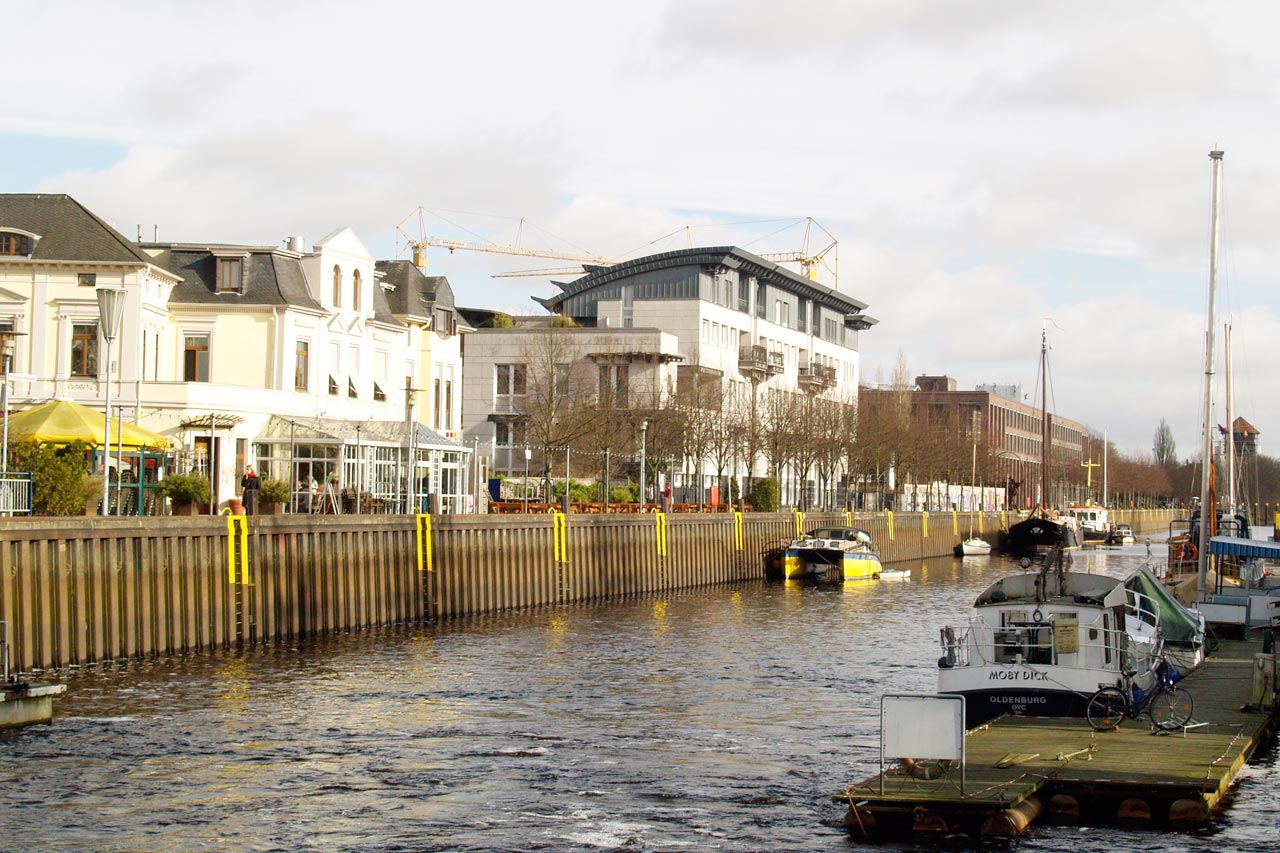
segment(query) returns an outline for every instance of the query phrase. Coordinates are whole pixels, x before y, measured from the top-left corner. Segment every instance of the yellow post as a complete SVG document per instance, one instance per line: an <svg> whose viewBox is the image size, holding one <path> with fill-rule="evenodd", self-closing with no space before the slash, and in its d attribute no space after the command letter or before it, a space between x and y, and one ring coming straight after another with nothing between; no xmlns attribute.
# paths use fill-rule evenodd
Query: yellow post
<svg viewBox="0 0 1280 853"><path fill-rule="evenodd" d="M846 524L846 526L854 526L853 513L850 511L845 511L844 513Z"/></svg>
<svg viewBox="0 0 1280 853"><path fill-rule="evenodd" d="M929 514L927 510L922 512L922 537L927 539L929 534L928 533Z"/></svg>
<svg viewBox="0 0 1280 853"><path fill-rule="evenodd" d="M431 515L427 514L419 514L416 516L417 522L417 566L419 571L433 571Z"/></svg>
<svg viewBox="0 0 1280 853"><path fill-rule="evenodd" d="M895 537L894 528L894 515L892 510L887 510L889 539L892 541Z"/></svg>
<svg viewBox="0 0 1280 853"><path fill-rule="evenodd" d="M556 511L553 515L553 555L556 562L567 563L567 519L564 513Z"/></svg>
<svg viewBox="0 0 1280 853"><path fill-rule="evenodd" d="M734 538L736 549L740 551L744 550L744 522L742 513L734 511Z"/></svg>
<svg viewBox="0 0 1280 853"><path fill-rule="evenodd" d="M228 558L229 584L236 584L237 567L240 569L241 582L246 585L250 585L248 546L248 525L246 516L227 515L228 531ZM237 560L237 537L239 541L239 560Z"/></svg>
<svg viewBox="0 0 1280 853"><path fill-rule="evenodd" d="M958 520L958 514L956 510L952 510L953 520L953 535L959 535Z"/></svg>
<svg viewBox="0 0 1280 853"><path fill-rule="evenodd" d="M796 538L803 536L803 529L804 513L798 510L793 511L795 526L795 532Z"/></svg>
<svg viewBox="0 0 1280 853"><path fill-rule="evenodd" d="M666 514L662 512L655 512L655 532L657 552L659 556L667 556L667 535Z"/></svg>
<svg viewBox="0 0 1280 853"><path fill-rule="evenodd" d="M1001 522L1001 526L1007 528L1007 519L1006 510L1002 509L1000 514Z"/></svg>

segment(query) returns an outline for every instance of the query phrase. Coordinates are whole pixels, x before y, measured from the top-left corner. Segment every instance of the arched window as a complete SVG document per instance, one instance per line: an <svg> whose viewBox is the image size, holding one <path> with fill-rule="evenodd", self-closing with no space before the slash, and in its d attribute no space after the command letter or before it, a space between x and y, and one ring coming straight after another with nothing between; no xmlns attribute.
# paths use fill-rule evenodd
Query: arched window
<svg viewBox="0 0 1280 853"><path fill-rule="evenodd" d="M342 292L340 267L336 264L333 269L333 306L338 309L341 305L341 296Z"/></svg>
<svg viewBox="0 0 1280 853"><path fill-rule="evenodd" d="M361 307L361 275L358 269L353 272L353 291L352 304L353 310L359 311Z"/></svg>

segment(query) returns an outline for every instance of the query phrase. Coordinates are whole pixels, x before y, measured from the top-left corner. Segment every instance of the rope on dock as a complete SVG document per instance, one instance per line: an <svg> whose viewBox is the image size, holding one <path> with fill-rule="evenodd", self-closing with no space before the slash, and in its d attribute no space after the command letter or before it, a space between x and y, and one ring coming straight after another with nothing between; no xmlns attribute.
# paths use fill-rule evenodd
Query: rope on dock
<svg viewBox="0 0 1280 853"><path fill-rule="evenodd" d="M1052 778L1040 773L1025 772L1014 778L987 787L976 791L965 793L961 795L961 799L970 799L979 797L986 793L1000 789L1009 787L1030 778L1037 778L1047 782ZM1000 796L1000 802L1005 802L1004 796Z"/></svg>

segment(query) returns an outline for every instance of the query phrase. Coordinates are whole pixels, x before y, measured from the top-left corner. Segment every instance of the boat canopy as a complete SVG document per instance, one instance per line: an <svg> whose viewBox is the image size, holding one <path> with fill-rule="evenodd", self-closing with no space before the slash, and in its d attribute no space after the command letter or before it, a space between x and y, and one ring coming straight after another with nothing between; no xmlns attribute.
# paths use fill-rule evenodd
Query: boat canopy
<svg viewBox="0 0 1280 853"><path fill-rule="evenodd" d="M1021 603L1044 602L1054 599L1067 599L1074 603L1108 607L1123 606L1126 600L1121 579L1108 576L1074 572L1068 572L1059 577L1056 573L1030 573L1005 576L983 591L975 601L975 607Z"/></svg>
<svg viewBox="0 0 1280 853"><path fill-rule="evenodd" d="M1254 557L1280 559L1280 542L1269 541L1227 536L1213 536L1210 542L1210 554L1220 556L1230 556L1250 558Z"/></svg>
<svg viewBox="0 0 1280 853"><path fill-rule="evenodd" d="M1150 601L1158 608L1159 624L1165 643L1174 646L1198 646L1203 639L1203 628L1200 617L1182 605L1168 588L1163 584L1146 568L1142 568L1125 581L1126 587L1146 597L1139 602Z"/></svg>

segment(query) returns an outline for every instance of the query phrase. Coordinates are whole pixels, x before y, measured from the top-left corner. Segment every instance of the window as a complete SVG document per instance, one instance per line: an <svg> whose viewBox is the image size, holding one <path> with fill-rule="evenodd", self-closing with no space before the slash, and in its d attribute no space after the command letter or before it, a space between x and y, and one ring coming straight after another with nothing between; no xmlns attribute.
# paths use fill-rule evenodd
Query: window
<svg viewBox="0 0 1280 853"><path fill-rule="evenodd" d="M353 379L349 378L348 383L348 397L352 399L358 399L358 392Z"/></svg>
<svg viewBox="0 0 1280 853"><path fill-rule="evenodd" d="M498 421L495 425L495 445L502 447L516 447L524 445L525 430L523 422Z"/></svg>
<svg viewBox="0 0 1280 853"><path fill-rule="evenodd" d="M70 375L74 377L96 377L98 373L97 359L98 355L98 326L95 322L84 324L73 324Z"/></svg>
<svg viewBox="0 0 1280 853"><path fill-rule="evenodd" d="M79 286L96 287L96 273L79 273L77 276L77 283Z"/></svg>
<svg viewBox="0 0 1280 853"><path fill-rule="evenodd" d="M21 256L26 256L32 253L33 244L30 235L10 232L0 232L0 255Z"/></svg>
<svg viewBox="0 0 1280 853"><path fill-rule="evenodd" d="M339 392L339 386L336 377L330 373L328 380L328 392L330 396L338 396Z"/></svg>
<svg viewBox="0 0 1280 853"><path fill-rule="evenodd" d="M309 387L309 342L300 340L295 343L295 390L302 391L307 391Z"/></svg>
<svg viewBox="0 0 1280 853"><path fill-rule="evenodd" d="M453 384L451 380L446 380L445 385L445 389L443 411L443 425L446 430L452 429L453 425L451 417L452 407L452 386Z"/></svg>
<svg viewBox="0 0 1280 853"><path fill-rule="evenodd" d="M339 265L335 265L333 269L333 278L332 301L335 308L341 308L341 273Z"/></svg>
<svg viewBox="0 0 1280 853"><path fill-rule="evenodd" d="M386 394L377 381L373 382L373 398L375 401L382 402L386 400Z"/></svg>
<svg viewBox="0 0 1280 853"><path fill-rule="evenodd" d="M495 393L499 396L523 396L527 393L526 388L526 366L522 364L497 364L496 369L497 389Z"/></svg>
<svg viewBox="0 0 1280 853"><path fill-rule="evenodd" d="M785 327L790 326L790 304L781 300L775 300L775 321L777 325Z"/></svg>
<svg viewBox="0 0 1280 853"><path fill-rule="evenodd" d="M441 380L437 378L433 380L433 421L432 425L434 429L440 429L441 413Z"/></svg>
<svg viewBox="0 0 1280 853"><path fill-rule="evenodd" d="M606 399L613 395L620 398L619 403L625 404L629 390L629 364L601 364L599 370L599 393L602 399Z"/></svg>
<svg viewBox="0 0 1280 853"><path fill-rule="evenodd" d="M240 258L219 258L218 265L217 292L222 293L232 292L239 293L241 289L243 262Z"/></svg>
<svg viewBox="0 0 1280 853"><path fill-rule="evenodd" d="M209 334L189 334L184 336L184 381L209 382L209 360L210 338Z"/></svg>
<svg viewBox="0 0 1280 853"><path fill-rule="evenodd" d="M361 307L361 275L358 269L353 272L353 280L352 303L353 310L359 311Z"/></svg>

